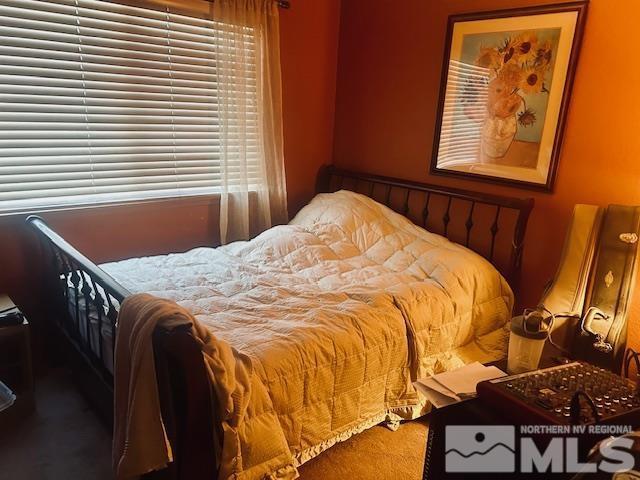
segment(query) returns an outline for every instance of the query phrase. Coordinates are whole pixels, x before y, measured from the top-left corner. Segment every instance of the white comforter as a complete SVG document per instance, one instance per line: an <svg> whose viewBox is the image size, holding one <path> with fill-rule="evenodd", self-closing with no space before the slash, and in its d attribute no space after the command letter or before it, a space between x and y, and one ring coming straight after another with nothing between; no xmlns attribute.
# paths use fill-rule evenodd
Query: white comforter
<svg viewBox="0 0 640 480"><path fill-rule="evenodd" d="M243 426L237 428L230 442L225 442L221 477L258 478L271 471L289 475L294 467L357 431L386 419L413 418L427 410L410 383L418 377L474 360L486 361L503 357L506 343L504 326L511 313L512 292L502 277L486 260L467 249L413 225L410 221L367 197L346 191L319 195L287 225L274 227L249 242L239 242L218 248L198 248L185 253L125 260L101 266L131 292L146 292L176 301L236 350L247 355L268 396L268 412L247 409Z"/></svg>

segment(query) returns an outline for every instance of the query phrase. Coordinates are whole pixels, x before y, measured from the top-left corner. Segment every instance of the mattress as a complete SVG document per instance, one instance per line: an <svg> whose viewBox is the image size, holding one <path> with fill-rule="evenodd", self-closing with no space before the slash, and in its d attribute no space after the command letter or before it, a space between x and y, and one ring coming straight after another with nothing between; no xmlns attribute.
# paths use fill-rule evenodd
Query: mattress
<svg viewBox="0 0 640 480"><path fill-rule="evenodd" d="M279 420L268 428L274 438L283 438L285 452L277 452L280 459L289 457L294 467L348 436L385 419L411 419L423 414L430 408L411 386L415 378L456 367L473 360L490 361L505 356L507 322L514 299L508 284L491 264L470 250L419 227L372 199L349 191L319 195L287 225L273 227L252 240L215 248L202 247L183 253L131 259L100 266L132 293L145 292L178 302L219 338L247 357L268 398L268 411ZM266 472L273 468L274 447L259 449L261 435L254 434L266 426L247 398L246 426L224 448L238 447L228 475L243 471Z"/></svg>

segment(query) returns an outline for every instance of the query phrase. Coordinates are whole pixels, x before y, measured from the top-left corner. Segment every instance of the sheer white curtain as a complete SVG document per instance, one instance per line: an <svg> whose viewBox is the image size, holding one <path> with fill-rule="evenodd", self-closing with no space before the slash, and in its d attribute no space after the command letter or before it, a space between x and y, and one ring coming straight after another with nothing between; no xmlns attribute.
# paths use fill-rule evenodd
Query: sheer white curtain
<svg viewBox="0 0 640 480"><path fill-rule="evenodd" d="M284 174L278 8L274 0L216 0L211 10L213 20L222 23L224 34L217 44L216 65L222 151L221 160L222 186L220 206L220 230L222 243L248 237L253 229L261 230L287 220L285 178ZM253 90L256 95L246 95ZM250 181L259 177L259 182Z"/></svg>

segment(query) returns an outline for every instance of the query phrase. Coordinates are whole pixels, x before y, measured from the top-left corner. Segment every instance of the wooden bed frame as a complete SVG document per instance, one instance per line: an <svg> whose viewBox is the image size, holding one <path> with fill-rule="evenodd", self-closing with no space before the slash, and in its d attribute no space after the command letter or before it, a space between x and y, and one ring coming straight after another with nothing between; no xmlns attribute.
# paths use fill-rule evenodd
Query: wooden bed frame
<svg viewBox="0 0 640 480"><path fill-rule="evenodd" d="M378 200L433 232L442 234L476 251L493 263L517 292L527 223L534 199L521 199L480 193L325 167L318 175L317 192L330 192L342 189L357 191ZM50 262L47 290L51 296L48 300L62 338L80 387L105 421L113 422L113 376L103 357L103 342L112 342L111 351L115 351L115 333L108 339L104 334L102 326L106 323L115 332L119 305L130 293L111 277L79 252L37 216L27 218L27 223L37 231ZM148 474L145 478L189 479L216 478L216 450L223 442L216 417L215 398L211 390L200 348L188 329L168 331L158 328L154 335L154 350L163 419L174 454L175 461L165 470ZM91 336L90 313L98 318L97 338Z"/></svg>

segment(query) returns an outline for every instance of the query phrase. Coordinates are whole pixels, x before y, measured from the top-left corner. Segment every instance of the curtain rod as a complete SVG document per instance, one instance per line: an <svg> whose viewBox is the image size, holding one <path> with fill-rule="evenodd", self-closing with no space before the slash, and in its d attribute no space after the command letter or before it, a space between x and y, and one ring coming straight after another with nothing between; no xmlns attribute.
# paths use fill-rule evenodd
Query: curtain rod
<svg viewBox="0 0 640 480"><path fill-rule="evenodd" d="M163 12L170 8L173 13L179 13L183 15L192 16L206 20L210 19L211 14L209 5L214 3L216 0L109 0L110 2L136 7L148 8ZM290 9L290 0L272 0L279 8L286 9ZM3 0L0 0L0 4L2 4Z"/></svg>
<svg viewBox="0 0 640 480"><path fill-rule="evenodd" d="M273 0L278 6L280 8L286 9L290 9L290 0ZM216 1L214 0L205 0L210 3L214 3Z"/></svg>

